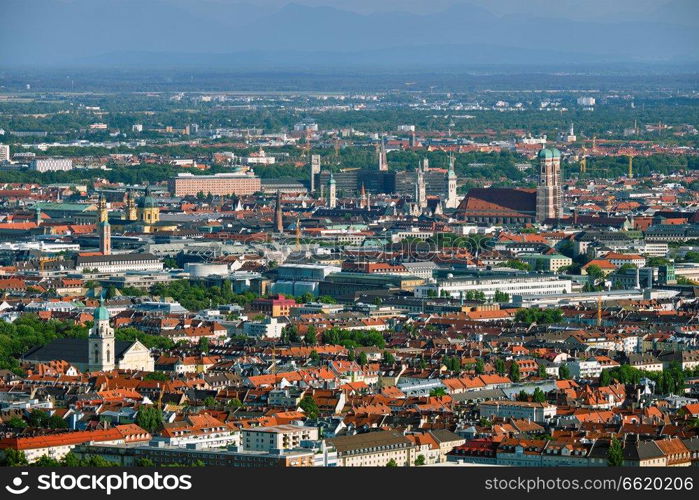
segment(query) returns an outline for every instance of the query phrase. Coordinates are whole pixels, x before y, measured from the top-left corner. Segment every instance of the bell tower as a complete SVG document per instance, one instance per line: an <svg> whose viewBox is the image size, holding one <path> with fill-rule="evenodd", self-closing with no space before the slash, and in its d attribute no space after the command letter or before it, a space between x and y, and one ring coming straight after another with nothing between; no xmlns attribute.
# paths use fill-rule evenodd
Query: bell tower
<svg viewBox="0 0 699 500"><path fill-rule="evenodd" d="M445 204L446 208L458 208L459 202L457 195L457 177L455 171L455 159L452 153L449 158L449 167L447 177L447 199Z"/></svg>
<svg viewBox="0 0 699 500"><path fill-rule="evenodd" d="M138 212L133 192L132 190L129 190L127 195L126 208L126 220L130 221L134 221L138 220Z"/></svg>
<svg viewBox="0 0 699 500"><path fill-rule="evenodd" d="M536 206L536 218L537 222L542 223L549 219L560 219L562 215L561 167L560 166L561 154L559 150L554 148L552 149L545 148L540 151L538 155L540 166L539 182L537 187Z"/></svg>
<svg viewBox="0 0 699 500"><path fill-rule="evenodd" d="M89 334L88 341L88 371L108 371L115 369L115 343L114 332L109 323L109 313L104 304L102 299L100 305L94 312L94 324Z"/></svg>

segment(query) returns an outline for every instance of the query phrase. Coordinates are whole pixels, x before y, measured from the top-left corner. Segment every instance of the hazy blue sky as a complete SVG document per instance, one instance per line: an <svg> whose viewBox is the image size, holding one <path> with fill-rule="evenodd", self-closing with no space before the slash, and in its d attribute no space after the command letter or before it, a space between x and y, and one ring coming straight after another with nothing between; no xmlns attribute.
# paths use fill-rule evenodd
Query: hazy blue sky
<svg viewBox="0 0 699 500"><path fill-rule="evenodd" d="M699 0L128 0L0 0L0 16L4 23L0 35L0 65L18 65L203 64L208 65L265 64L269 65L326 64L424 65L540 63L544 64L637 63L682 63L699 60Z"/></svg>
<svg viewBox="0 0 699 500"><path fill-rule="evenodd" d="M503 15L534 14L538 13L546 17L552 16L583 20L590 19L597 19L609 16L619 19L625 16L633 16L637 13L652 10L672 0L294 0L293 3L311 6L328 6L365 14L374 12L389 11L420 13L429 13L445 9L456 4L465 4L478 5L496 14ZM276 8L292 2L287 0L208 0L212 2L235 4L245 3ZM185 2L194 3L190 0L171 0L180 3ZM688 6L692 3L699 4L699 1L695 2L687 1Z"/></svg>

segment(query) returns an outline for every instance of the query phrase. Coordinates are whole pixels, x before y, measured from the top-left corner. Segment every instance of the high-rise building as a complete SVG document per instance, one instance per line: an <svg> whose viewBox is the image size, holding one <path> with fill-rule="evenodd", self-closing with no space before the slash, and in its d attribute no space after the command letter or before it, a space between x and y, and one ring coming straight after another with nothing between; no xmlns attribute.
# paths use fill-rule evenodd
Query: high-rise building
<svg viewBox="0 0 699 500"><path fill-rule="evenodd" d="M388 171L388 166L387 155L385 145L383 138L382 139L379 147L378 154L378 171Z"/></svg>
<svg viewBox="0 0 699 500"><path fill-rule="evenodd" d="M320 173L321 169L321 159L320 155L315 154L311 156L311 160L310 183L310 191L312 195L315 191L316 177Z"/></svg>
<svg viewBox="0 0 699 500"><path fill-rule="evenodd" d="M10 162L10 146L8 145L0 144L0 163L6 162Z"/></svg>
<svg viewBox="0 0 699 500"><path fill-rule="evenodd" d="M336 183L332 173L331 173L328 185L328 200L327 204L329 208L335 208L337 203L336 196Z"/></svg>
<svg viewBox="0 0 699 500"><path fill-rule="evenodd" d="M538 156L540 164L540 172L536 195L536 220L541 223L549 219L560 219L562 215L561 169L560 164L561 154L559 150L554 148L551 149L545 148L539 152Z"/></svg>
<svg viewBox="0 0 699 500"><path fill-rule="evenodd" d="M102 301L94 313L94 325L91 330L88 339L88 371L108 371L114 369L115 343L114 332L109 323L109 313Z"/></svg>

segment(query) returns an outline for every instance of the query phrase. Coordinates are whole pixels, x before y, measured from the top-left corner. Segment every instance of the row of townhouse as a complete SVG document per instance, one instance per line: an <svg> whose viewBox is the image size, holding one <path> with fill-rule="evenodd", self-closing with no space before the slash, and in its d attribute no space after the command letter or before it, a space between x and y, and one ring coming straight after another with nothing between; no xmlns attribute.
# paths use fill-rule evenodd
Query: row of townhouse
<svg viewBox="0 0 699 500"><path fill-rule="evenodd" d="M447 461L467 465L487 465L533 467L592 467L607 466L610 440L556 440L508 438L498 442L485 437L468 441L462 445L455 448L448 454ZM646 441L638 441L630 438L623 443L623 465L635 467L684 467L699 464L699 438L681 439L677 437Z"/></svg>
<svg viewBox="0 0 699 500"><path fill-rule="evenodd" d="M45 456L58 460L62 459L74 448L79 445L90 444L133 445L148 443L151 439L151 433L134 424L126 424L107 429L90 430L24 437L11 437L0 440L0 451L4 455L4 450L11 449L24 452L29 464L34 462Z"/></svg>

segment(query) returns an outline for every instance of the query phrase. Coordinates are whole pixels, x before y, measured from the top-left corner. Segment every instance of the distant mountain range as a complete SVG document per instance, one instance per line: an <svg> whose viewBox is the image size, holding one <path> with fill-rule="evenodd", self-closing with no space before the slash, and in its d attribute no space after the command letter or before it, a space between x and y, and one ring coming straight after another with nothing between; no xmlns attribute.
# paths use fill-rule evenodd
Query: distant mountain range
<svg viewBox="0 0 699 500"><path fill-rule="evenodd" d="M699 58L699 3L692 0L675 0L654 10L619 19L584 21L547 17L539 9L527 14L498 16L477 5L463 3L439 12L421 15L403 12L380 12L364 15L332 7L311 7L291 3L276 9L259 7L251 4L228 4L158 0L2 0L3 26L0 32L0 65L60 66L73 65L112 65L263 66L366 65L416 67L480 64L556 64L634 62L697 62Z"/></svg>

